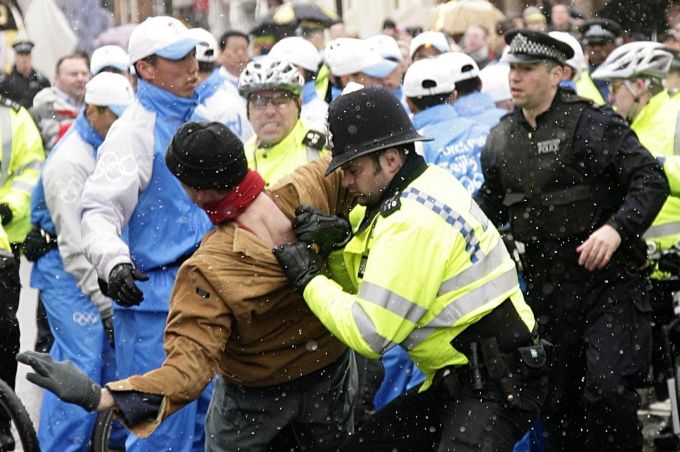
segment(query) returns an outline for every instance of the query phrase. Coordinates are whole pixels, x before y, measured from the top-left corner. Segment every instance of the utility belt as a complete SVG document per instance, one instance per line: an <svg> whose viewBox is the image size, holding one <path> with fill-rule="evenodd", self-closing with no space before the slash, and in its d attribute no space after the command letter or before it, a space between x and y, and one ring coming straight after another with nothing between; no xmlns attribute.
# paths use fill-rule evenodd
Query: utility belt
<svg viewBox="0 0 680 452"><path fill-rule="evenodd" d="M533 379L546 377L554 355L554 345L544 340L516 348L513 352L505 353L501 351L496 336L477 342L470 343L470 348L467 354L469 361L468 365L461 367L449 367L440 369L435 376L433 383L445 396L456 396L461 394L465 388L469 388L476 394L482 394L493 384L497 385L505 400L512 405L518 404L520 388L517 387L517 379L522 376L526 379Z"/></svg>
<svg viewBox="0 0 680 452"><path fill-rule="evenodd" d="M32 228L26 236L20 250L29 261L34 262L47 253L58 246L57 237L52 235L37 225L32 225Z"/></svg>
<svg viewBox="0 0 680 452"><path fill-rule="evenodd" d="M465 354L470 362L464 367L449 367L440 369L435 376L434 383L443 390L445 394L454 395L460 394L464 387L469 387L475 392L482 393L490 383L496 383L509 403L517 403L517 389L514 383L517 377L535 378L545 376L553 355L553 345L546 341L539 340L536 330L530 332L516 310L511 300L507 299L479 321L467 328L452 340L451 345L458 351Z"/></svg>

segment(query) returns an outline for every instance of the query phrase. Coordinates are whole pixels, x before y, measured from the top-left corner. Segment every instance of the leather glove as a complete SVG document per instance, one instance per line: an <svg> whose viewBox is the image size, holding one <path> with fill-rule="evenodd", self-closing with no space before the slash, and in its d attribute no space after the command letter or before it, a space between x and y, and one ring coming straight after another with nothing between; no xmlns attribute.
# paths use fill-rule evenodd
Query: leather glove
<svg viewBox="0 0 680 452"><path fill-rule="evenodd" d="M299 240L308 244L315 243L319 245L321 254L326 256L332 251L343 247L352 238L352 231L350 223L345 219L336 215L326 214L308 206L302 205L295 210L296 216L293 225L294 231Z"/></svg>
<svg viewBox="0 0 680 452"><path fill-rule="evenodd" d="M13 217L13 213L9 205L5 203L0 203L0 218L2 225L6 225L11 222L11 221Z"/></svg>
<svg viewBox="0 0 680 452"><path fill-rule="evenodd" d="M88 411L94 411L98 407L101 396L101 386L79 370L69 361L54 362L49 354L30 351L25 351L16 356L17 361L32 367L34 371L27 374L27 379L33 383L52 392L63 401L81 406Z"/></svg>
<svg viewBox="0 0 680 452"><path fill-rule="evenodd" d="M309 282L315 277L319 275L323 262L322 256L312 251L311 246L303 242L298 242L294 244L284 245L274 248L273 252L291 283L302 293Z"/></svg>
<svg viewBox="0 0 680 452"><path fill-rule="evenodd" d="M114 328L112 316L107 317L102 317L101 319L105 335L107 341L111 346L111 347L115 348Z"/></svg>
<svg viewBox="0 0 680 452"><path fill-rule="evenodd" d="M110 271L108 282L108 295L117 303L122 306L127 307L139 305L143 299L143 294L134 281L147 281L149 277L128 263L122 263L117 265Z"/></svg>

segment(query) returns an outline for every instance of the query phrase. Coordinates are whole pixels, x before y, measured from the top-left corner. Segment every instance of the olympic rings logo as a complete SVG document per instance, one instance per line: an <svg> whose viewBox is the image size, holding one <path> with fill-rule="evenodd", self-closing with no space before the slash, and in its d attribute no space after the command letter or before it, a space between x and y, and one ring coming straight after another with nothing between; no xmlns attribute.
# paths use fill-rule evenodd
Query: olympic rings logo
<svg viewBox="0 0 680 452"><path fill-rule="evenodd" d="M99 319L99 315L94 313L87 312L75 311L72 316L73 321L77 324L81 326L94 325L98 323Z"/></svg>
<svg viewBox="0 0 680 452"><path fill-rule="evenodd" d="M104 169L104 175L107 180L111 182L119 182L123 177L138 174L138 166L133 156L129 155L121 158L115 153L105 153L99 158L98 165L102 165Z"/></svg>
<svg viewBox="0 0 680 452"><path fill-rule="evenodd" d="M79 202L83 189L83 185L81 182L73 180L65 181L61 180L57 182L57 186L59 191L60 197L64 203L73 204Z"/></svg>

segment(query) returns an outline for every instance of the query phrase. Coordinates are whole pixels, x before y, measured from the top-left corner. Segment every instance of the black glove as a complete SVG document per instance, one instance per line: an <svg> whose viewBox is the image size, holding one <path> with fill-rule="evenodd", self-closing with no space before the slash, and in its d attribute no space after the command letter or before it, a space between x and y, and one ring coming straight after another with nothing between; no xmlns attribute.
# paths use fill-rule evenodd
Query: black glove
<svg viewBox="0 0 680 452"><path fill-rule="evenodd" d="M12 221L13 215L12 211L9 205L5 203L0 203L0 218L2 225L6 225Z"/></svg>
<svg viewBox="0 0 680 452"><path fill-rule="evenodd" d="M78 369L69 361L54 362L49 354L31 351L27 351L18 354L16 358L18 362L28 365L36 372L27 373L27 379L33 383L52 392L63 401L81 406L88 411L94 411L98 407L101 396L101 387Z"/></svg>
<svg viewBox="0 0 680 452"><path fill-rule="evenodd" d="M101 318L102 323L107 341L111 346L115 348L114 328L113 321L112 317L108 316L110 317Z"/></svg>
<svg viewBox="0 0 680 452"><path fill-rule="evenodd" d="M56 238L49 236L37 225L34 225L26 236L22 244L21 249L24 255L29 261L34 262L36 261L50 250L57 247L57 242Z"/></svg>
<svg viewBox="0 0 680 452"><path fill-rule="evenodd" d="M302 293L306 286L315 276L319 275L323 262L323 258L319 254L312 251L310 245L302 242L298 242L294 244L284 245L274 248L273 252L291 283Z"/></svg>
<svg viewBox="0 0 680 452"><path fill-rule="evenodd" d="M295 212L296 216L293 225L294 230L298 239L309 244L314 243L319 244L321 254L326 256L332 251L343 247L352 238L352 231L350 223L345 219L336 215L325 214L308 206L300 205Z"/></svg>
<svg viewBox="0 0 680 452"><path fill-rule="evenodd" d="M122 263L117 265L110 271L108 282L108 295L117 303L122 306L127 307L139 305L143 299L143 292L136 286L135 281L147 281L149 277L128 263Z"/></svg>

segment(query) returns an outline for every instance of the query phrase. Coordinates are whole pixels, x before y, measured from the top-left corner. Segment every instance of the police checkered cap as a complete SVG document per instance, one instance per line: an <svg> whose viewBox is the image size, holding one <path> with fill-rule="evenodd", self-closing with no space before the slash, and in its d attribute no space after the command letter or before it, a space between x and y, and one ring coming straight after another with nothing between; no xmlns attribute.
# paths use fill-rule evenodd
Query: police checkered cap
<svg viewBox="0 0 680 452"><path fill-rule="evenodd" d="M574 53L573 49L567 44L552 37L545 33L532 30L517 30L507 34L505 38L509 45L509 51L505 58L507 62L511 63L524 62L530 62L542 60L552 60L564 65L567 59L573 57Z"/></svg>

